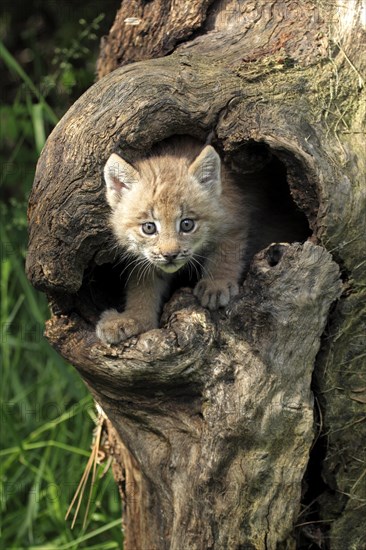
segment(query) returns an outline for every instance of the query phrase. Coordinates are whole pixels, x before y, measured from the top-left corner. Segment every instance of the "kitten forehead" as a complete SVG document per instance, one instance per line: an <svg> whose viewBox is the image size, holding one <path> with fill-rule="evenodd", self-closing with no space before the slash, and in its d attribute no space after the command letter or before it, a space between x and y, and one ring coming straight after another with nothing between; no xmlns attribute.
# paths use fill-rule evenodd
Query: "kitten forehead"
<svg viewBox="0 0 366 550"><path fill-rule="evenodd" d="M171 205L168 203L164 204L157 204L154 211L155 219L164 219L168 221L174 220L178 218L181 218L182 214L182 210L179 204L175 204Z"/></svg>

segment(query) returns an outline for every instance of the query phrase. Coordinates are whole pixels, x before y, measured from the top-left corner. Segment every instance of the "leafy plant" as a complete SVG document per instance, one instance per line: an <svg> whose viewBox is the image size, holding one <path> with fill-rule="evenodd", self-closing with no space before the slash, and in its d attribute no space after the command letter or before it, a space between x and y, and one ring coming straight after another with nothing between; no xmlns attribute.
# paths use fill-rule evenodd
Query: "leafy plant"
<svg viewBox="0 0 366 550"><path fill-rule="evenodd" d="M89 548L107 549L121 547L120 501L114 481L109 473L97 482L91 498L88 519L84 528L80 519L73 530L64 517L88 460L96 418L93 401L75 371L52 350L43 336L43 327L48 315L46 299L31 287L24 273L27 237L26 230L26 203L33 179L37 158L49 133L67 107L72 93L79 89L81 73L85 88L92 83L92 73L76 66L90 53L86 44L94 40L102 16L98 16L89 24L82 22L80 35L70 42L70 46L55 52L54 69L46 76L35 70L33 74L26 73L19 60L0 42L0 56L7 70L7 80L12 85L7 100L0 108L2 152L0 159L2 167L0 183L2 196L0 229L1 233L0 254L0 342L2 375L0 401L0 419L1 433L0 470L1 540L3 548L60 549ZM35 48L32 54L38 67L42 66L42 60ZM57 113L54 107L56 96L58 100ZM46 82L53 82L47 89Z"/></svg>

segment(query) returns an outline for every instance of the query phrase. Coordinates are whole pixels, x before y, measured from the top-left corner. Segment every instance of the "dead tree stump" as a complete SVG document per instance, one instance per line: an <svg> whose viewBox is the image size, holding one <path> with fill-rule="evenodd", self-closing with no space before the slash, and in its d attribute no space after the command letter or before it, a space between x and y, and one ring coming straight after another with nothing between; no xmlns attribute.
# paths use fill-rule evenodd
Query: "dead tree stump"
<svg viewBox="0 0 366 550"><path fill-rule="evenodd" d="M105 40L99 62L100 79L72 107L51 134L40 158L29 204L29 250L26 273L35 287L47 293L52 313L45 332L51 344L76 367L109 418L116 474L125 502L123 515L126 549L261 549L292 548L315 544L332 549L361 548L365 541L362 518L366 494L365 443L365 160L361 130L365 112L362 100L361 1L335 2L330 5L305 1L195 2L169 5L169 17L160 19L167 6L159 0L144 2L123 3L109 38ZM158 141L183 133L203 140L213 131L220 152L237 171L248 172L271 161L280 164L293 200L306 216L312 235L308 242L269 246L256 255L240 294L225 311L211 314L197 304L189 287L178 290L165 307L160 328L116 346L105 346L95 337L95 323L103 308L116 306L122 290L108 226L101 167L116 148L131 162ZM141 22L124 31L128 17ZM108 71L138 58L143 61ZM271 189L276 193L278 182L274 176Z"/></svg>

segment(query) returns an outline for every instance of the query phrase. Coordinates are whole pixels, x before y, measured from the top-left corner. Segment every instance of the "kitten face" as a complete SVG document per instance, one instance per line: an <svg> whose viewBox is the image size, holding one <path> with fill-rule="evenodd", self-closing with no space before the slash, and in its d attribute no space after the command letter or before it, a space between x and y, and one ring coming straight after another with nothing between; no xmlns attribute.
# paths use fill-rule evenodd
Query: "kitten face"
<svg viewBox="0 0 366 550"><path fill-rule="evenodd" d="M210 242L216 233L221 214L220 201L221 194L220 165L220 158L211 146L207 146L192 163L187 157L173 157L169 155L148 158L136 164L136 169L115 154L111 155L105 167L104 174L107 186L107 198L112 210L111 223L113 231L121 246L136 257L147 261L167 273L173 273L189 262L197 255L199 260L200 253Z"/></svg>

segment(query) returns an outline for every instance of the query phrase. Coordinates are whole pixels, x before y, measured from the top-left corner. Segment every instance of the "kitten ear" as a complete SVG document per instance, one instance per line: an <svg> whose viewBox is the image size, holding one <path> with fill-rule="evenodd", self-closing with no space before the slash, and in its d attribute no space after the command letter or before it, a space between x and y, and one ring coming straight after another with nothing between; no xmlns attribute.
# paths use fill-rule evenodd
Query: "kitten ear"
<svg viewBox="0 0 366 550"><path fill-rule="evenodd" d="M129 164L119 156L113 152L106 163L104 169L104 177L107 189L106 194L109 205L113 208L115 208L121 197L121 193L123 189L130 189L134 184L140 180L138 172Z"/></svg>
<svg viewBox="0 0 366 550"><path fill-rule="evenodd" d="M215 150L211 145L207 145L193 162L190 166L188 172L191 175L203 185L219 195L221 192L221 161L219 156Z"/></svg>

